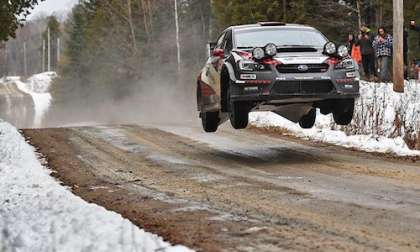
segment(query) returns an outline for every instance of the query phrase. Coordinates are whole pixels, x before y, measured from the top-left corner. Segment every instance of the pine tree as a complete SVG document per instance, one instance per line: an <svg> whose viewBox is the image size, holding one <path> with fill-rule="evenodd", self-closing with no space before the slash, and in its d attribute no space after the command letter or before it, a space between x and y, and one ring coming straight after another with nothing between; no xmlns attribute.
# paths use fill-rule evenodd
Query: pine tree
<svg viewBox="0 0 420 252"><path fill-rule="evenodd" d="M21 26L23 22L30 13L30 10L37 4L44 0L20 0L18 1L1 1L0 4L0 41L6 41L10 37L14 38L16 34L15 31Z"/></svg>

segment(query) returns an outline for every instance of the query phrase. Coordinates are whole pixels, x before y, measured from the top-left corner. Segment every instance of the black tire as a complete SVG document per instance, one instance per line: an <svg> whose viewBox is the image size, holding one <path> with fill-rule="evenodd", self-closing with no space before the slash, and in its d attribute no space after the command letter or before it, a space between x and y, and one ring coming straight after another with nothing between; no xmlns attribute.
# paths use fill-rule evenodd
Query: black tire
<svg viewBox="0 0 420 252"><path fill-rule="evenodd" d="M247 103L243 102L231 102L230 105L231 103L230 109L231 107L230 116L230 120L231 124L234 129L244 129L248 126L249 118L249 107Z"/></svg>
<svg viewBox="0 0 420 252"><path fill-rule="evenodd" d="M249 118L249 110L250 110L249 106L247 102L235 102L231 101L230 97L231 93L230 90L230 86L228 87L226 100L229 106L229 112L230 120L231 124L234 129L244 129L248 126Z"/></svg>
<svg viewBox="0 0 420 252"><path fill-rule="evenodd" d="M353 118L354 112L354 99L343 99L339 100L336 100L333 111L333 117L336 124L345 126L350 124Z"/></svg>
<svg viewBox="0 0 420 252"><path fill-rule="evenodd" d="M212 133L217 131L220 120L218 112L203 112L205 113L201 113L201 115L202 125L205 132Z"/></svg>
<svg viewBox="0 0 420 252"><path fill-rule="evenodd" d="M316 110L317 109L313 108L305 115L300 119L299 124L301 128L305 129L309 129L313 127L315 123L316 119Z"/></svg>

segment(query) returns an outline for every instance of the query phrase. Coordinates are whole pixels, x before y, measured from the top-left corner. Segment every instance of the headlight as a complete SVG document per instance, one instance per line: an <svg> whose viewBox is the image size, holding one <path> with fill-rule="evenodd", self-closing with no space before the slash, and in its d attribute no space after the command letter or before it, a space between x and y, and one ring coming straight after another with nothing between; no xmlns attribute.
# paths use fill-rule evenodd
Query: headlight
<svg viewBox="0 0 420 252"><path fill-rule="evenodd" d="M338 56L342 57L343 58L348 56L349 55L348 48L346 46L342 45L340 47L339 45L337 52Z"/></svg>
<svg viewBox="0 0 420 252"><path fill-rule="evenodd" d="M336 45L332 42L328 42L324 47L324 52L327 54L331 55L336 53L337 51Z"/></svg>
<svg viewBox="0 0 420 252"><path fill-rule="evenodd" d="M272 56L271 57L276 55L277 53L277 46L275 44L271 43L270 43L266 45L265 48L265 52L268 56Z"/></svg>
<svg viewBox="0 0 420 252"><path fill-rule="evenodd" d="M243 60L245 61L239 61L239 69L243 71L252 71L257 70L258 65L254 62L253 61L249 61Z"/></svg>
<svg viewBox="0 0 420 252"><path fill-rule="evenodd" d="M265 53L263 49L261 48L255 48L253 51L253 57L258 60L260 60L264 58L265 57Z"/></svg>

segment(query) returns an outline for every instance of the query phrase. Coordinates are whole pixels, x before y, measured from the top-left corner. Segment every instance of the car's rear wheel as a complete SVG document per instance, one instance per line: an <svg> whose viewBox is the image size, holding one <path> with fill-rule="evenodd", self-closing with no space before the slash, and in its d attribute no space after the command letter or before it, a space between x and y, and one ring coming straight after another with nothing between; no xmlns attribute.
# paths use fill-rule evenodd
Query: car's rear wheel
<svg viewBox="0 0 420 252"><path fill-rule="evenodd" d="M300 119L299 124L301 128L308 129L312 128L314 126L316 119L316 110L317 109L313 108L305 115Z"/></svg>
<svg viewBox="0 0 420 252"><path fill-rule="evenodd" d="M354 99L340 99L335 101L333 109L333 117L336 124L341 125L349 125L351 122L353 118L354 112L354 103L355 103Z"/></svg>
<svg viewBox="0 0 420 252"><path fill-rule="evenodd" d="M204 131L209 133L216 132L220 121L219 114L218 112L204 112L200 114L200 115L202 122L202 124Z"/></svg>

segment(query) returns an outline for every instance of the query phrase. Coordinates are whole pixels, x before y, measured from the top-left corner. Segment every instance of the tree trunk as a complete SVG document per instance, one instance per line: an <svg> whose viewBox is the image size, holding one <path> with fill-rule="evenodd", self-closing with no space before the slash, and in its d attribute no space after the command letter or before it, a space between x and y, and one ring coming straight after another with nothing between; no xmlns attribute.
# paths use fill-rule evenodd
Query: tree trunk
<svg viewBox="0 0 420 252"><path fill-rule="evenodd" d="M132 15L132 5L131 0L127 0L127 13L128 17L127 17L129 25L131 37L132 42L132 46L135 53L137 52L137 43L136 36L134 28L133 20Z"/></svg>
<svg viewBox="0 0 420 252"><path fill-rule="evenodd" d="M357 7L358 21L358 28L359 30L362 26L362 16L361 3L362 5L361 0L357 0L356 3Z"/></svg>
<svg viewBox="0 0 420 252"><path fill-rule="evenodd" d="M283 1L283 22L287 22L287 0L283 0L282 3Z"/></svg>

